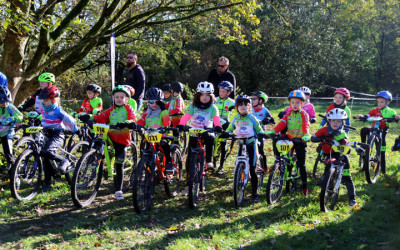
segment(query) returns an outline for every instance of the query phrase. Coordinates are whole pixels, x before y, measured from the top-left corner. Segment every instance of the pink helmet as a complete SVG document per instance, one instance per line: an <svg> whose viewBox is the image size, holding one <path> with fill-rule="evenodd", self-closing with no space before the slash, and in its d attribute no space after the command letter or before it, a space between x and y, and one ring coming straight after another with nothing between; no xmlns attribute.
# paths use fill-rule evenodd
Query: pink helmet
<svg viewBox="0 0 400 250"><path fill-rule="evenodd" d="M348 99L349 99L351 95L350 96L350 91L348 89L344 88L337 88L334 93L334 94L338 93L342 94Z"/></svg>

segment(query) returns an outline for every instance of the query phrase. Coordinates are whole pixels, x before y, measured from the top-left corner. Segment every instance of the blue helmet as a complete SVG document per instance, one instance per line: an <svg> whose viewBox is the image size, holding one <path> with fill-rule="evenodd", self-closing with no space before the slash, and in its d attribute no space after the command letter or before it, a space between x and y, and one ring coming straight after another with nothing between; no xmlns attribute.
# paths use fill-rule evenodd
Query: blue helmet
<svg viewBox="0 0 400 250"><path fill-rule="evenodd" d="M392 101L392 94L388 91L381 91L377 93L375 97L377 98L380 97L378 98L383 98L389 101Z"/></svg>
<svg viewBox="0 0 400 250"><path fill-rule="evenodd" d="M235 103L236 104L238 104L240 102L251 103L251 100L249 96L245 95L240 95L236 98Z"/></svg>
<svg viewBox="0 0 400 250"><path fill-rule="evenodd" d="M288 96L289 101L292 98L298 98L302 100L304 103L305 99L305 96L303 92L299 90L294 90L290 92Z"/></svg>
<svg viewBox="0 0 400 250"><path fill-rule="evenodd" d="M0 86L3 86L8 87L8 81L6 76L1 72L0 73Z"/></svg>
<svg viewBox="0 0 400 250"><path fill-rule="evenodd" d="M5 102L10 102L12 101L12 97L11 93L7 87L5 86L0 86L0 104L7 103Z"/></svg>
<svg viewBox="0 0 400 250"><path fill-rule="evenodd" d="M233 90L233 85L228 81L223 81L219 83L218 86L220 88L227 90L227 91L232 92Z"/></svg>

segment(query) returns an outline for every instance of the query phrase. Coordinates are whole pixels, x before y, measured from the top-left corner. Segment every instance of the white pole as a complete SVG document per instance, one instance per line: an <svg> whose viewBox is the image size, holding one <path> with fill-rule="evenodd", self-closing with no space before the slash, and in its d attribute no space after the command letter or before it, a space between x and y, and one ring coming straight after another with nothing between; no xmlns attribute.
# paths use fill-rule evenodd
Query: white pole
<svg viewBox="0 0 400 250"><path fill-rule="evenodd" d="M115 34L113 33L112 32L110 40L111 52L111 91L115 86ZM113 103L112 94L111 96L111 104Z"/></svg>

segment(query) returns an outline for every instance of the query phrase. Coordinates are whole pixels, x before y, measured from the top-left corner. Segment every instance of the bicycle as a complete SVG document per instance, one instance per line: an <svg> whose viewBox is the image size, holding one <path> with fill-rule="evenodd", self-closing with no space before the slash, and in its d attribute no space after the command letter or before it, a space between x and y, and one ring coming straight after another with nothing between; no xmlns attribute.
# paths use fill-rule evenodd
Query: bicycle
<svg viewBox="0 0 400 250"><path fill-rule="evenodd" d="M300 174L292 156L291 151L294 145L292 141L300 141L299 137L290 139L284 136L283 137L276 134L271 134L266 137L277 141L276 146L277 150L280 154L277 156L275 156L275 161L268 178L266 195L268 204L274 204L280 199L282 195L283 188L286 184L286 193L292 193L299 188L297 183Z"/></svg>
<svg viewBox="0 0 400 250"><path fill-rule="evenodd" d="M10 171L10 186L12 197L19 200L31 200L37 193L42 184L43 163L40 154L46 140L45 131L55 131L51 128L46 128L33 126L25 129L25 132L29 134L35 134L35 140L27 142L27 147L17 158ZM64 157L68 157L73 166L76 163L80 156L81 152L84 152L90 146L85 142L79 142L75 144L69 153L65 148L65 141L64 146L57 149L62 153ZM70 177L70 173L74 170L72 169L64 174L67 181L71 184ZM57 163L54 159L50 161L54 171L57 171ZM72 133L65 131L66 135Z"/></svg>
<svg viewBox="0 0 400 250"><path fill-rule="evenodd" d="M218 134L215 139L214 149L213 156L213 161L214 167L216 167L218 163L219 160L221 163L219 168L224 165L225 161L227 160L234 148L235 143L234 139L232 139L229 147L227 147L227 150L225 156L223 160L220 160L221 155L221 140L222 140Z"/></svg>
<svg viewBox="0 0 400 250"><path fill-rule="evenodd" d="M81 156L76 165L72 179L71 190L71 197L75 206L81 208L88 206L92 203L96 196L100 187L103 175L103 167L105 162L107 169L107 176L111 178L115 176L116 174L113 169L115 158L113 151L113 145L107 134L110 129L123 129L115 125L109 125L97 123L89 123L89 126L92 126L96 134L89 144L90 149ZM126 148L127 156L124 162L124 175L122 191L126 191L130 188L132 183L134 170L137 163L137 148L134 142L130 142L132 143Z"/></svg>
<svg viewBox="0 0 400 250"><path fill-rule="evenodd" d="M365 122L372 122L373 126L370 130L369 137L368 135L367 143L369 146L369 150L365 154L360 156L359 165L365 173L366 180L370 184L375 183L378 177L381 170L381 166L382 158L380 157L385 157L386 146L382 146L383 140L382 133L383 135L384 130L379 128L379 124L381 120L385 120L387 122L398 122L393 118L371 117L367 118L359 118L360 121ZM356 116L352 118L357 119Z"/></svg>
<svg viewBox="0 0 400 250"><path fill-rule="evenodd" d="M133 195L133 203L135 211L139 214L149 210L152 206L156 183L163 181L166 194L170 197L179 194L182 177L182 158L179 146L175 144L170 145L171 160L175 170L173 175L164 175L166 160L163 149L159 145L162 139L174 141L175 137L171 136L162 136L170 131L178 132L178 129L170 127L146 128L137 125L138 130L144 130L143 134L147 142L143 151L143 155L137 166L132 185Z"/></svg>

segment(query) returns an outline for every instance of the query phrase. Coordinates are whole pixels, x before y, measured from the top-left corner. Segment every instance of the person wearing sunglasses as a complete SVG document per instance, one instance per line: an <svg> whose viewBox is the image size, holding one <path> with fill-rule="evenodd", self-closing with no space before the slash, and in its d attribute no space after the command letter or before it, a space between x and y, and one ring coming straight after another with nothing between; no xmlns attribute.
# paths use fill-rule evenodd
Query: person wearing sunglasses
<svg viewBox="0 0 400 250"><path fill-rule="evenodd" d="M126 83L124 84L131 86L135 90L135 94L131 97L137 102L137 111L139 111L141 107L143 102L142 100L144 96L145 90L145 73L141 65L137 64L137 53L135 52L131 52L127 54L127 67L129 68L126 79Z"/></svg>
<svg viewBox="0 0 400 250"><path fill-rule="evenodd" d="M234 75L229 69L229 59L223 56L221 57L220 57L218 61L217 68L211 70L208 76L208 77L207 81L213 84L215 92L214 93L215 97L219 97L219 89L218 85L223 81L227 81L231 83L233 86L233 90L230 94L229 97L233 99L235 98L236 84L236 79Z"/></svg>

